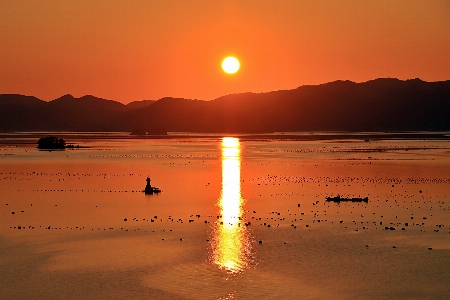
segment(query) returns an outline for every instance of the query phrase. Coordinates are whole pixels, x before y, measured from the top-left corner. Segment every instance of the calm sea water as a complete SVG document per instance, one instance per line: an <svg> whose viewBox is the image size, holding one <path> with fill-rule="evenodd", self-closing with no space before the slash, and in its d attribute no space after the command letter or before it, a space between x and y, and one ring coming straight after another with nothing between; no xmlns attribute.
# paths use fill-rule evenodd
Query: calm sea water
<svg viewBox="0 0 450 300"><path fill-rule="evenodd" d="M2 269L0 287L3 299L122 299L127 297L148 299L448 299L450 295L450 213L450 142L430 140L379 140L366 142L361 140L297 141L271 139L178 137L161 140L82 137L76 136L71 142L88 147L75 150L39 151L22 139L4 140L0 147L0 265ZM326 202L326 196L368 197L368 202ZM147 195L142 192L148 175L152 184L162 190L161 194Z"/></svg>

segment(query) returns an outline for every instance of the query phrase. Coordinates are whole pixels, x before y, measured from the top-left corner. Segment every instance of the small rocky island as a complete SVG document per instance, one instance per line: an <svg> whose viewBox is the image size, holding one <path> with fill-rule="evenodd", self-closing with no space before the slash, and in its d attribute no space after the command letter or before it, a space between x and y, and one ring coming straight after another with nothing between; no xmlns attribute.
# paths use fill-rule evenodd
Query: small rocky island
<svg viewBox="0 0 450 300"><path fill-rule="evenodd" d="M67 144L65 140L61 138L58 138L53 136L49 136L44 138L40 138L37 143L38 144L37 148L43 150L55 150L72 149L72 150L76 149L85 148L90 148L86 146L75 145L71 143Z"/></svg>
<svg viewBox="0 0 450 300"><path fill-rule="evenodd" d="M65 149L66 147L66 143L64 139L55 137L53 136L47 136L49 137L41 138L39 139L37 143L38 144L37 148L40 149Z"/></svg>

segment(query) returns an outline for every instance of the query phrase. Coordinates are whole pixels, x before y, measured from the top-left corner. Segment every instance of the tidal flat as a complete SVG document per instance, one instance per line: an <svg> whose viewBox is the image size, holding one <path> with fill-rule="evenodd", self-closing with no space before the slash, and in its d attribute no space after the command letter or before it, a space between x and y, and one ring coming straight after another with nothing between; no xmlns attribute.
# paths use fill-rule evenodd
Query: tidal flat
<svg viewBox="0 0 450 300"><path fill-rule="evenodd" d="M44 151L36 149L37 138L18 136L4 136L0 143L0 287L2 299L356 299L450 299L450 139L407 136L369 139L358 135L333 136L325 138L291 138L272 136L176 136L150 139L128 138L119 134L97 136L77 134L65 140L83 147L58 151ZM329 202L325 198L337 196L368 198L368 202ZM142 193L148 176L152 185L162 189L160 194L146 195Z"/></svg>

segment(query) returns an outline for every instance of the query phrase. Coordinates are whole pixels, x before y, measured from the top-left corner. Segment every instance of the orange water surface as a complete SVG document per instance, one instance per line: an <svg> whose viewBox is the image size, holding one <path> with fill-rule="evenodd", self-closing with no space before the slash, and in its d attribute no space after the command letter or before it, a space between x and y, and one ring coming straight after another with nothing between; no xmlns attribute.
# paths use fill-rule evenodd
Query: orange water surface
<svg viewBox="0 0 450 300"><path fill-rule="evenodd" d="M226 136L222 138L123 139L119 137L78 139L71 142L87 147L74 150L40 151L19 139L4 140L0 145L0 255L2 299L121 299L129 297L140 299L447 299L450 294L450 223L450 142L431 140L314 140L300 141ZM327 202L325 197L338 195L345 197L368 197L368 202ZM160 194L146 195L142 192L148 175L153 185L163 190Z"/></svg>

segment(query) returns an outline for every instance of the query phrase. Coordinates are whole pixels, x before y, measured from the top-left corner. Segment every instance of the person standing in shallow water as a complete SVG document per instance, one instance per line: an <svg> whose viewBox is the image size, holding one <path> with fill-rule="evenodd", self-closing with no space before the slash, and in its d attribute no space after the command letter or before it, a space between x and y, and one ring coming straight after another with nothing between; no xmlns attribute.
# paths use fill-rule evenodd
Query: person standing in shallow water
<svg viewBox="0 0 450 300"><path fill-rule="evenodd" d="M153 193L153 188L151 186L150 180L151 181L150 177L147 177L146 180L147 183L144 191L146 194L150 194Z"/></svg>

